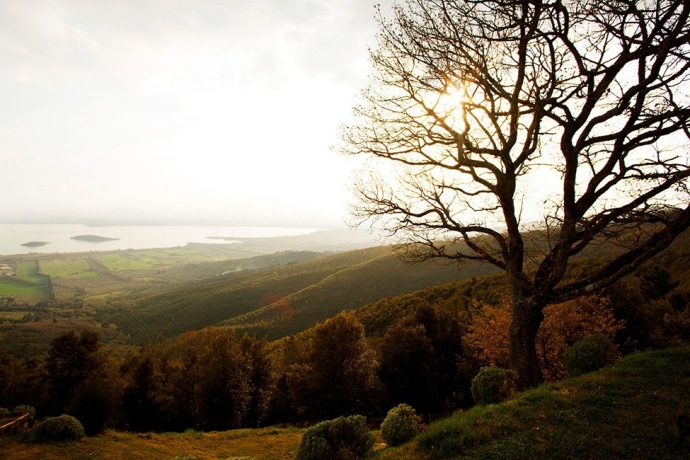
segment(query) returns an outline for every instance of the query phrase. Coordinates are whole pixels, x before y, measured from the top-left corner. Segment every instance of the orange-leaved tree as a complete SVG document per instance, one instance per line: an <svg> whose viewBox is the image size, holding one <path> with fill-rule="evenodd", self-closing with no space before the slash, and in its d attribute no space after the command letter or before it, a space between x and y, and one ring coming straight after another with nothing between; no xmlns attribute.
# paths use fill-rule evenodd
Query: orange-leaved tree
<svg viewBox="0 0 690 460"><path fill-rule="evenodd" d="M536 339L536 348L542 374L546 380L553 381L561 379L567 376L563 363L563 357L566 350L576 342L592 334L600 334L614 339L617 332L624 327L624 322L615 319L609 299L593 295L583 297L560 304L548 306L544 310L544 320ZM484 365L503 367L509 367L509 339L507 328L511 321L511 311L509 302L503 302L496 306L485 306L479 307L463 340L467 352Z"/></svg>

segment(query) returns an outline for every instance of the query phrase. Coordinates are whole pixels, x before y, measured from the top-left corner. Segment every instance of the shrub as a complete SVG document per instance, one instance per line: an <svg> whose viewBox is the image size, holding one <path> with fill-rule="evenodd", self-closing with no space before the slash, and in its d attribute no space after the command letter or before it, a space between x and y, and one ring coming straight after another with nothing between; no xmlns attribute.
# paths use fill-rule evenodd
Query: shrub
<svg viewBox="0 0 690 460"><path fill-rule="evenodd" d="M58 417L49 417L35 427L29 434L30 439L37 442L44 442L59 441L76 440L81 439L84 435L84 429L81 423L75 417L64 414Z"/></svg>
<svg viewBox="0 0 690 460"><path fill-rule="evenodd" d="M359 415L344 417L339 417L335 419L321 422L307 429L300 443L297 455L297 460L340 460L363 459L374 444L374 438L367 428L365 416Z"/></svg>
<svg viewBox="0 0 690 460"><path fill-rule="evenodd" d="M564 364L566 369L571 376L578 376L601 368L607 364L615 362L618 353L616 345L607 337L598 334L594 334L576 343L565 352L564 359Z"/></svg>
<svg viewBox="0 0 690 460"><path fill-rule="evenodd" d="M482 367L471 383L471 392L475 403L479 405L494 404L503 401L516 392L517 388L517 375L514 371L493 367Z"/></svg>
<svg viewBox="0 0 690 460"><path fill-rule="evenodd" d="M420 417L416 415L415 410L407 404L401 404L388 411L387 415L381 426L382 436L388 445L395 446L405 443L411 440L419 433L421 421Z"/></svg>
<svg viewBox="0 0 690 460"><path fill-rule="evenodd" d="M23 415L28 413L32 418L36 416L36 411L34 407L25 405L18 405L20 406L16 406L13 410L13 414L19 416Z"/></svg>

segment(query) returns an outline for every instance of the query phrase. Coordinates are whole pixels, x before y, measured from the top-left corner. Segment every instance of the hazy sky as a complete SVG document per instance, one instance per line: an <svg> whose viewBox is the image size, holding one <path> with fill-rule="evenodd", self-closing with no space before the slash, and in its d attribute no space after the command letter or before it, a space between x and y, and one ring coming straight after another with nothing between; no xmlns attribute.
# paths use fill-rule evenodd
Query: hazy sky
<svg viewBox="0 0 690 460"><path fill-rule="evenodd" d="M184 218L206 216L232 221L276 223L342 221L350 195L347 189L355 162L328 150L338 140L337 127L348 119L357 94L366 84L369 67L367 47L375 44L374 0L0 0L0 196L3 202L0 215L82 215L137 210L153 216L170 215Z"/></svg>

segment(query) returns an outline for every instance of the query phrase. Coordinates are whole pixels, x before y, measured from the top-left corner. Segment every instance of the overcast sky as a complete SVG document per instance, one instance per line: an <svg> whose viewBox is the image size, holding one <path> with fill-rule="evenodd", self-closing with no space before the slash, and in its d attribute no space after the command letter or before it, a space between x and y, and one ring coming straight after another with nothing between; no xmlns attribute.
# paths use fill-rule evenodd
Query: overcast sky
<svg viewBox="0 0 690 460"><path fill-rule="evenodd" d="M341 222L346 216L350 175L356 163L329 150L338 140L338 126L347 121L358 92L366 85L369 68L367 47L375 45L375 0L0 0L0 195L3 203L0 216L78 215L136 213L196 218L206 217L241 223L305 223Z"/></svg>

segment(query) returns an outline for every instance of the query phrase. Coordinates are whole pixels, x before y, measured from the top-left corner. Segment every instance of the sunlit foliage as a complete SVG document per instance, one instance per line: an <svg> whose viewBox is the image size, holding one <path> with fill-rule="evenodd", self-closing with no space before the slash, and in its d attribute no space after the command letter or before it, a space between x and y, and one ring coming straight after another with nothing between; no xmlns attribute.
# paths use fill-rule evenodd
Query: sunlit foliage
<svg viewBox="0 0 690 460"><path fill-rule="evenodd" d="M552 381L559 380L567 376L563 363L563 356L567 348L576 342L592 334L601 334L612 339L616 336L617 332L624 328L624 322L616 319L609 299L596 296L588 296L560 304L547 307L544 311L545 318L537 337L537 350L542 371L546 379ZM507 367L509 363L509 338L507 332L507 327L511 320L511 306L505 302L495 307L485 306L479 309L469 328L469 332L464 337L465 346L485 365Z"/></svg>

